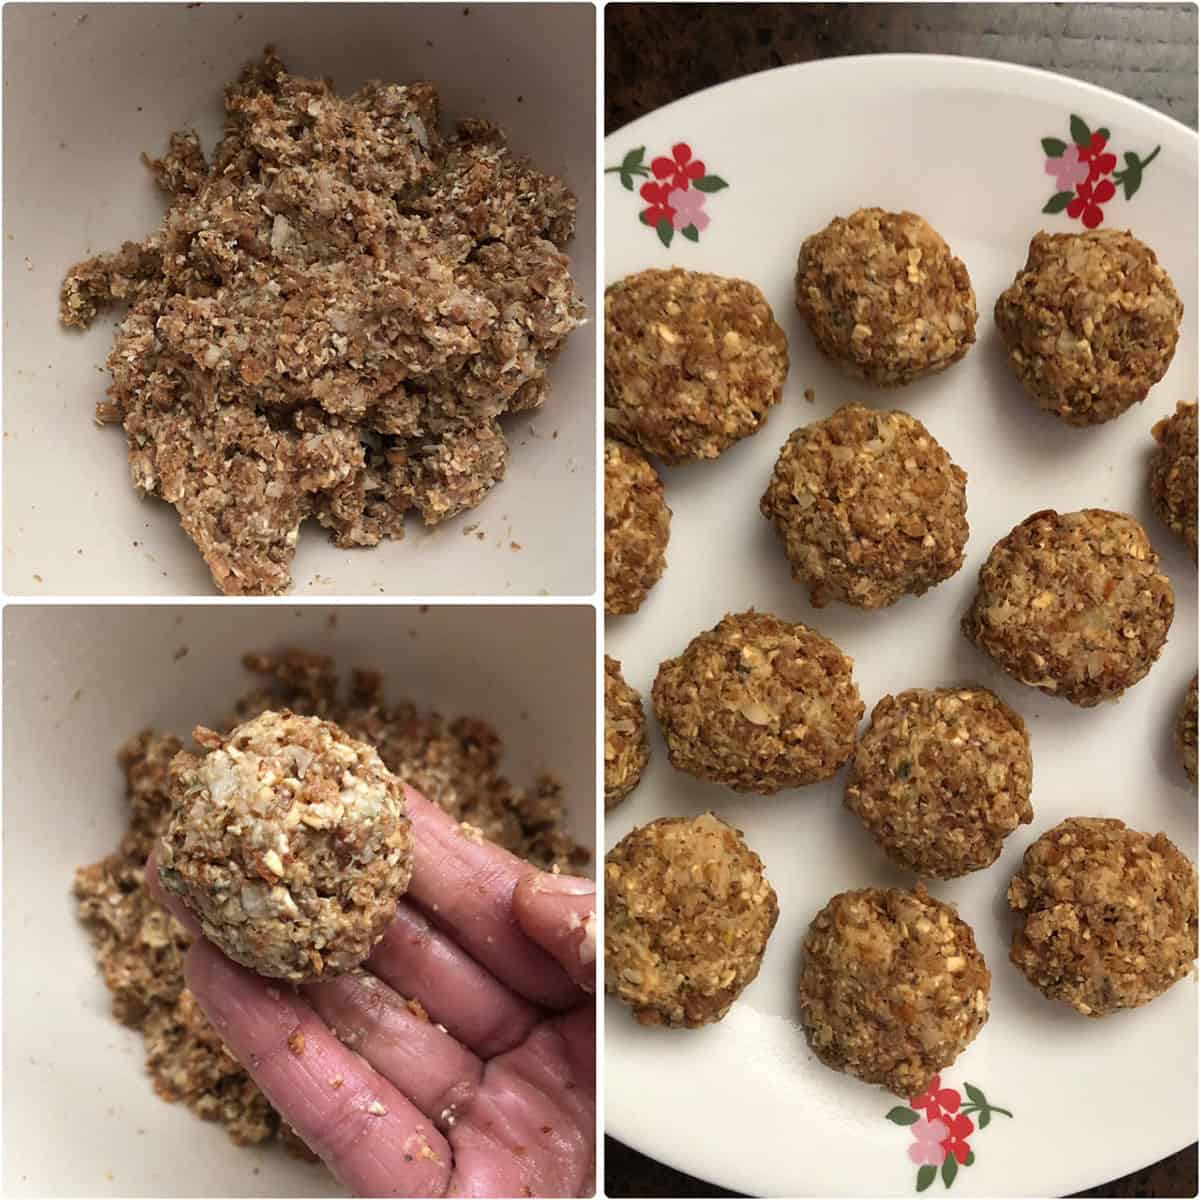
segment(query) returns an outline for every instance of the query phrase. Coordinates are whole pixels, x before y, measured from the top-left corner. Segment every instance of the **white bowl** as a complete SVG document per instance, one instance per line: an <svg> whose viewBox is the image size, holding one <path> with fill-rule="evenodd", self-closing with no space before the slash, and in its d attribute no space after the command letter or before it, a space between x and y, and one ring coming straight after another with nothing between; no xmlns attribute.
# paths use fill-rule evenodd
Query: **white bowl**
<svg viewBox="0 0 1200 1200"><path fill-rule="evenodd" d="M297 646L332 654L343 671L365 664L383 671L390 699L408 698L447 714L471 714L491 722L505 742L504 772L519 785L548 770L566 785L571 835L590 848L595 846L595 617L588 606L340 607L335 625L331 607L213 604L183 607L8 607L4 620L4 987L3 1006L4 1192L11 1196L312 1196L342 1193L326 1171L294 1160L279 1148L237 1148L222 1129L156 1097L143 1071L142 1036L117 1024L70 894L73 869L113 852L127 822L123 782L113 754L124 738L148 725L186 736L195 722L219 720L251 681L238 662L243 651Z"/></svg>
<svg viewBox="0 0 1200 1200"><path fill-rule="evenodd" d="M195 127L209 148L221 130L223 86L270 42L295 73L331 77L343 93L374 77L398 82L429 79L439 86L446 126L461 115L486 115L507 130L515 150L566 179L579 198L579 228L570 250L573 275L595 313L595 11L590 4L98 4L14 5L4 11L5 590L12 595L210 595L214 585L170 505L137 496L130 482L123 431L93 425L93 405L104 396L113 317L102 318L82 336L57 324L58 291L65 272L78 260L144 237L158 222L165 205L138 154L161 151L172 130ZM595 325L578 329L551 370L551 394L542 410L505 419L512 454L507 475L478 508L429 531L410 518L406 539L356 551L338 550L312 522L303 529L293 571L295 595L592 594L595 575ZM475 523L487 537L462 536Z"/></svg>

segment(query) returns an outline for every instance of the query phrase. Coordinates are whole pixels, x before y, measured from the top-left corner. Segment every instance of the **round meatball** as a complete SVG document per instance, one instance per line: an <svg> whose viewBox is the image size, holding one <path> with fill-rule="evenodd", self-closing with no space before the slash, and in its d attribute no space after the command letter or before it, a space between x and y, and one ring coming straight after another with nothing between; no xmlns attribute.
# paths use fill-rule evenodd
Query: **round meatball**
<svg viewBox="0 0 1200 1200"><path fill-rule="evenodd" d="M838 894L816 915L804 939L799 992L800 1018L812 1051L828 1066L908 1098L922 1093L934 1076L954 1062L987 1022L991 976L971 930L951 905L935 900L919 885L914 891L870 888Z"/></svg>
<svg viewBox="0 0 1200 1200"><path fill-rule="evenodd" d="M1070 818L1046 832L1029 848L1008 889L1009 904L1021 920L1013 936L1010 958L1036 988L1090 1018L1148 1003L1190 972L1197 955L1197 881L1195 868L1163 833L1152 836L1128 828L1120 819Z"/></svg>
<svg viewBox="0 0 1200 1200"><path fill-rule="evenodd" d="M848 405L826 419L795 430L782 449L759 509L773 523L792 567L793 578L808 586L812 604L819 608L836 599L864 609L878 609L892 604L907 594L920 595L961 569L969 528L966 516L965 474L917 419L901 411L884 412Z"/></svg>
<svg viewBox="0 0 1200 1200"><path fill-rule="evenodd" d="M196 728L193 737L207 752L202 758L182 751L171 763L167 782L174 809L159 846L158 868L164 887L181 897L199 919L205 935L231 958L262 975L299 982L346 973L364 961L391 922L412 874L412 842L402 786L371 746L353 739L331 721L269 710L222 736L208 729Z"/></svg>
<svg viewBox="0 0 1200 1200"><path fill-rule="evenodd" d="M722 1019L738 996L757 977L768 940L779 916L776 894L764 876L763 862L746 844L740 832L710 813L693 818L664 818L632 831L607 854L605 866L605 989L631 1006L639 1024L697 1028Z"/></svg>
<svg viewBox="0 0 1200 1200"><path fill-rule="evenodd" d="M932 691L916 689L880 699L856 748L844 801L893 862L921 876L948 879L987 867L999 857L1005 838L1020 825L1031 822L1032 763L1028 733L1020 716L992 692L981 688L945 688Z"/></svg>
<svg viewBox="0 0 1200 1200"><path fill-rule="evenodd" d="M1129 233L1111 229L1072 234L1037 233L1031 241L1026 264L995 304L995 321L1007 347L1010 368L1040 407L1073 426L1084 427L1109 421L1141 401L1168 370L1177 343L1183 307L1167 272L1159 265L1154 252Z"/></svg>
<svg viewBox="0 0 1200 1200"><path fill-rule="evenodd" d="M1155 511L1165 525L1186 541L1194 561L1197 557L1197 508L1198 440L1197 404L1180 402L1172 416L1155 423L1151 433L1158 444L1152 458L1149 485Z"/></svg>
<svg viewBox="0 0 1200 1200"><path fill-rule="evenodd" d="M605 612L613 615L635 613L666 567L665 550L669 537L671 511L665 502L663 483L652 465L640 451L614 439L605 438Z"/></svg>
<svg viewBox="0 0 1200 1200"><path fill-rule="evenodd" d="M759 288L746 281L677 269L645 271L610 285L605 294L605 386L607 427L617 436L672 465L713 458L766 423L768 410L779 401L788 369L787 339Z"/></svg>
<svg viewBox="0 0 1200 1200"><path fill-rule="evenodd" d="M605 809L612 809L628 797L637 786L650 758L641 696L622 678L620 662L605 654L604 754Z"/></svg>
<svg viewBox="0 0 1200 1200"><path fill-rule="evenodd" d="M1184 698L1177 717L1175 727L1175 742L1180 761L1191 783L1195 786L1198 781L1197 763L1198 723L1198 677L1194 676Z"/></svg>
<svg viewBox="0 0 1200 1200"><path fill-rule="evenodd" d="M1174 595L1169 579L1158 569L1159 559L1140 524L1130 515L1098 509L1061 514L1049 509L1031 515L994 546L980 571L977 593L962 622L962 631L1002 669L1021 682L1086 708L1115 699L1145 676L1161 652L1174 615Z"/></svg>
<svg viewBox="0 0 1200 1200"><path fill-rule="evenodd" d="M695 637L680 656L661 663L651 695L673 767L700 778L721 783L738 792L768 794L821 781L833 775L853 753L855 728L865 710L852 675L853 661L831 641L803 624L786 622L770 614L750 612L726 616L716 627Z"/></svg>
<svg viewBox="0 0 1200 1200"><path fill-rule="evenodd" d="M856 377L882 387L901 386L943 370L963 357L975 339L976 303L967 269L951 252L943 238L921 217L910 212L892 213L868 207L832 221L825 229L805 240L800 251L796 281L796 303L822 353Z"/></svg>

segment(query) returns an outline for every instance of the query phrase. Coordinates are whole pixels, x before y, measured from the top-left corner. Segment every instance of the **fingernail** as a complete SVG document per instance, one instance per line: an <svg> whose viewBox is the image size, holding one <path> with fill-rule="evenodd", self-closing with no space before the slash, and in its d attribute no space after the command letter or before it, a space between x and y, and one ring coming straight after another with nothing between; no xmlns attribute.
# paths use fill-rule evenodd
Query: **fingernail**
<svg viewBox="0 0 1200 1200"><path fill-rule="evenodd" d="M588 878L544 872L536 877L534 886L538 891L562 895L584 896L596 894L596 883Z"/></svg>

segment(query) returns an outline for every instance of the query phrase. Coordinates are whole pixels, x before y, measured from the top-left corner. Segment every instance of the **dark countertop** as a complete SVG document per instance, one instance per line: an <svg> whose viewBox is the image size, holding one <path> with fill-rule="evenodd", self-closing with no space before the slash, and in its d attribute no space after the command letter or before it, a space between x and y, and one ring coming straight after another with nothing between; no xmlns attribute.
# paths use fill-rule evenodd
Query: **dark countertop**
<svg viewBox="0 0 1200 1200"><path fill-rule="evenodd" d="M608 133L682 96L739 76L787 64L843 55L886 52L951 53L1019 62L1094 83L1157 108L1194 129L1197 124L1197 8L1193 5L1165 4L631 4L609 3L605 11L605 128ZM613 1197L720 1197L736 1195L675 1171L607 1137L605 1144L606 1194ZM1092 1197L1194 1197L1198 1190L1196 1145L1166 1160L1081 1195Z"/></svg>

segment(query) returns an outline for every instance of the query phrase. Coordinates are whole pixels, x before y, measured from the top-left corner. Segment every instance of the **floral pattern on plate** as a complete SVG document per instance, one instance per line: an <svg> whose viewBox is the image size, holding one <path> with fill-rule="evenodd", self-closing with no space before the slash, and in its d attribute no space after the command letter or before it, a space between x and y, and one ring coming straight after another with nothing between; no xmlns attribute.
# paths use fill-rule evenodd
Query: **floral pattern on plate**
<svg viewBox="0 0 1200 1200"><path fill-rule="evenodd" d="M722 177L708 172L705 162L695 157L691 146L684 141L671 146L669 155L658 155L646 164L646 146L635 148L626 153L620 164L606 168L605 174L616 174L626 191L637 191L646 206L639 211L639 221L655 231L662 245L669 247L677 233L695 244L710 224L711 216L706 207L709 196L730 186ZM638 188L635 183L637 179L647 180Z"/></svg>

